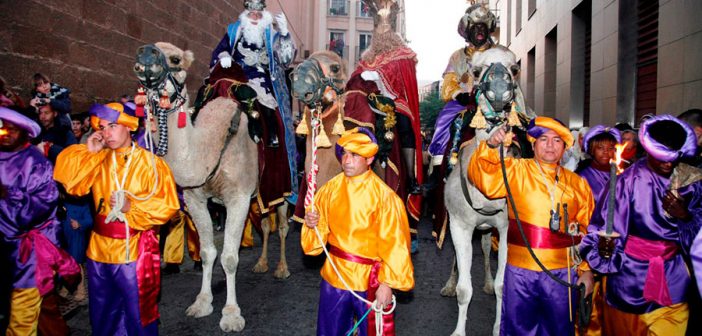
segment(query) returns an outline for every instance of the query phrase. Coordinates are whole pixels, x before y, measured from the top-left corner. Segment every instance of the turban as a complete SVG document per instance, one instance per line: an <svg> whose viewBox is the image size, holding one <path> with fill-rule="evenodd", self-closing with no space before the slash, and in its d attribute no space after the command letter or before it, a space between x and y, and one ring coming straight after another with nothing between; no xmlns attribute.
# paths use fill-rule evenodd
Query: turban
<svg viewBox="0 0 702 336"><path fill-rule="evenodd" d="M27 132L29 138L35 138L41 133L41 129L39 125L34 121L27 117L11 109L4 107L0 107L0 119L11 123L15 125L19 128Z"/></svg>
<svg viewBox="0 0 702 336"><path fill-rule="evenodd" d="M566 144L566 149L572 146L574 142L573 136L568 128L560 121L553 118L539 116L531 120L527 128L528 140L533 143L533 142L547 131L550 130L554 131Z"/></svg>
<svg viewBox="0 0 702 336"><path fill-rule="evenodd" d="M595 137L601 134L611 134L617 143L621 142L621 135L620 131L616 128L612 127L608 127L601 125L596 125L590 129L585 135L583 139L583 148L584 152L588 152L589 146L589 141Z"/></svg>
<svg viewBox="0 0 702 336"><path fill-rule="evenodd" d="M689 157L694 156L697 148L697 139L695 134L691 127L686 123L670 115L660 115L649 118L642 123L639 132L639 139L642 146L648 154L660 161L667 162L675 161L684 156Z"/></svg>
<svg viewBox="0 0 702 336"><path fill-rule="evenodd" d="M99 131L99 124L100 120L106 120L112 123L116 123L124 126L130 129L130 131L136 131L139 124L138 118L128 115L125 111L124 106L120 103L110 103L105 105L97 104L93 105L90 109L90 121L92 128Z"/></svg>
<svg viewBox="0 0 702 336"><path fill-rule="evenodd" d="M360 127L344 132L337 142L335 149L337 158L340 160L344 150L357 154L366 158L372 157L377 153L379 148L375 137L369 129Z"/></svg>

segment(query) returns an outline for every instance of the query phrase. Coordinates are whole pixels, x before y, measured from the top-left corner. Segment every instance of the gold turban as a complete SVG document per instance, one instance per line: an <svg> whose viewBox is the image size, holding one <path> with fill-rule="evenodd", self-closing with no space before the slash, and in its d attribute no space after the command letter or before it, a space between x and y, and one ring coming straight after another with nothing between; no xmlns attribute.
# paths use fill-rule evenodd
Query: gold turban
<svg viewBox="0 0 702 336"><path fill-rule="evenodd" d="M377 144L369 134L373 134L367 129L358 127L345 132L337 142L337 152L342 148L348 151L362 156L368 158L375 156L379 148Z"/></svg>
<svg viewBox="0 0 702 336"><path fill-rule="evenodd" d="M530 121L527 130L528 140L533 143L539 137L548 130L554 131L566 144L566 149L572 146L574 142L574 139L570 131L563 123L556 119L548 117L538 116Z"/></svg>

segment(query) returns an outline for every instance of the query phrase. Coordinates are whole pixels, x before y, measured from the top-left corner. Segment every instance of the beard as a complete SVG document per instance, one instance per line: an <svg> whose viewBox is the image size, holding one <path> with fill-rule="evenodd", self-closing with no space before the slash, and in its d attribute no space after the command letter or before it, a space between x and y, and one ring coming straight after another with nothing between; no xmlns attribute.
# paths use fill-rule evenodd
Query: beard
<svg viewBox="0 0 702 336"><path fill-rule="evenodd" d="M272 15L267 11L262 11L262 18L256 22L258 24L253 24L254 21L246 15L250 12L246 10L239 15L239 19L242 23L242 36L245 41L250 44L256 45L258 47L262 47L264 44L265 29L272 24L273 20Z"/></svg>

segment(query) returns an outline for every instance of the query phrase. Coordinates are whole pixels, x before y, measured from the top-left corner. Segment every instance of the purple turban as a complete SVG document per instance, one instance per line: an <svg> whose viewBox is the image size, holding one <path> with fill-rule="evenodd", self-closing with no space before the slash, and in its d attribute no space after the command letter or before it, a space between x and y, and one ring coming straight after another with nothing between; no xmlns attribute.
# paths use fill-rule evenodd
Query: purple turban
<svg viewBox="0 0 702 336"><path fill-rule="evenodd" d="M697 139L695 134L691 127L686 123L670 115L658 115L648 119L641 124L639 132L639 139L641 144L648 154L660 161L667 162L675 161L683 157L687 157L694 156L697 148ZM658 131L661 122L675 126L673 128L664 130Z"/></svg>
<svg viewBox="0 0 702 336"><path fill-rule="evenodd" d="M596 125L589 130L585 135L583 139L583 151L587 153L589 148L589 141L596 136L604 133L608 133L613 136L617 143L621 143L621 135L620 131L616 128L612 127L606 127L602 125Z"/></svg>
<svg viewBox="0 0 702 336"><path fill-rule="evenodd" d="M34 121L27 117L11 109L4 107L0 107L0 119L11 123L22 129L27 132L29 138L35 138L41 133L41 129L39 125Z"/></svg>

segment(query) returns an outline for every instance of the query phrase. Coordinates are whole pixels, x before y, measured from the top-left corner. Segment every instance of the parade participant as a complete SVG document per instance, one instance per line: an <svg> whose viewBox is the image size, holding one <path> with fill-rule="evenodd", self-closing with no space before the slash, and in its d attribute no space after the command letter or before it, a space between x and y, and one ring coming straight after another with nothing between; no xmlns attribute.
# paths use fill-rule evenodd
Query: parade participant
<svg viewBox="0 0 702 336"><path fill-rule="evenodd" d="M440 92L441 98L446 104L437 118L434 135L429 146L429 152L432 157L431 163L430 188L439 183L440 168L436 167L442 165L449 142L452 122L460 112L469 108L474 110L476 104L473 89L473 78L471 74L471 61L474 53L486 50L496 45L490 36L496 30L496 17L487 7L480 4L476 4L469 7L459 22L458 29L458 34L463 37L467 45L455 51L451 56L443 75L443 81Z"/></svg>
<svg viewBox="0 0 702 336"><path fill-rule="evenodd" d="M610 165L610 160L615 159L615 145L621 141L621 134L616 128L608 127L602 125L598 125L591 128L585 135L583 139L583 150L592 158L583 161L576 171L576 173L585 179L588 183L591 189L596 203L601 195L601 191L604 190L609 179Z"/></svg>
<svg viewBox="0 0 702 336"><path fill-rule="evenodd" d="M121 103L111 103L106 105L94 105L90 110L91 124L95 131L90 137L87 144L70 146L61 153L57 160L54 178L63 185L68 193L77 196L83 196L91 192L96 206L96 216L87 251L87 263L90 315L93 335L157 335L158 311L157 303L160 285L158 240L153 227L165 223L177 213L179 207L174 181L170 170L163 160L135 144L130 135L138 126L138 119L125 114Z"/></svg>
<svg viewBox="0 0 702 336"><path fill-rule="evenodd" d="M305 225L302 229L301 240L304 253L310 255L319 255L323 251L321 245L328 244L331 254L321 270L322 279L318 312L317 335L341 335L347 333L354 324L354 319L360 319L370 307L351 295L338 276L342 276L351 289L370 301L376 300L381 307L388 307L391 302L392 289L407 291L414 287L413 267L410 257L410 238L406 213L402 200L369 168L378 150L377 142L371 132L364 128L356 128L347 132L337 141L336 150L344 171L330 180L316 194L313 208L305 213ZM384 335L394 335L394 324L389 320L384 319ZM369 324L374 329L374 324L365 319L359 328L359 335L366 335ZM324 241L319 241L315 231L316 226ZM339 271L338 275L329 262L334 262Z"/></svg>
<svg viewBox="0 0 702 336"><path fill-rule="evenodd" d="M641 144L649 156L634 163L617 178L612 210L609 193L604 193L598 202L589 231L581 246L581 252L592 268L606 275L603 333L609 335L685 335L688 319L687 294L690 288L690 276L683 258L683 253L688 252L692 241L702 222L702 184L699 180L699 173L689 174L691 167L678 162L682 157L695 155L696 138L691 128L683 122L669 115L660 115L648 119L641 126L639 133ZM613 225L613 231L621 236L614 241L614 246L607 244L598 233L607 225ZM613 211L613 224L604 223L609 211Z"/></svg>
<svg viewBox="0 0 702 336"><path fill-rule="evenodd" d="M29 144L29 139L38 137L40 130L39 125L19 113L0 106L0 117L2 124L0 139L0 206L0 227L3 249L10 252L5 256L10 264L12 284L10 317L7 335L36 335L38 319L43 296L53 290L54 270L71 282L79 281L79 268L73 259L65 252L57 247L60 224L56 217L56 208L58 197L58 191L52 177L53 171L51 163L34 147Z"/></svg>
<svg viewBox="0 0 702 336"><path fill-rule="evenodd" d="M290 66L295 57L296 48L291 35L288 31L287 19L283 13L275 15L277 31L273 29L273 15L266 8L265 0L247 0L243 2L245 8L236 22L228 25L226 33L212 53L210 64L211 69L218 63L225 69L230 68L233 61L240 66L248 79L247 83L257 94L255 109L259 111L265 125L265 133L261 132L267 138L262 140L268 148L277 149L281 141L278 136L283 135L283 148L285 152L279 151L273 155L266 155L266 165L272 167L287 164L290 178L290 189L285 184L285 193L291 192L289 202L295 203L298 183L296 160L296 146L294 133L290 92L287 86L285 70ZM264 195L277 193L276 189L264 185L262 189L271 189L270 193L263 190ZM270 204L259 204L265 210ZM278 157L278 161L273 161L272 157ZM280 160L281 155L288 160Z"/></svg>
<svg viewBox="0 0 702 336"><path fill-rule="evenodd" d="M586 262L582 263L574 270L572 247L577 246L580 239L576 232L584 232L594 206L592 194L585 180L570 171L561 168L559 163L565 149L573 145L574 140L569 130L560 121L546 117L537 117L530 122L528 129L529 140L533 143L535 157L531 159L504 158L507 177L520 221L536 256L555 276L570 283L585 284L587 296L592 290L593 276ZM575 335L574 316L569 314L577 294L570 295L569 289L550 278L533 260L519 231L512 208L508 207L510 220L507 263L505 272L500 333L504 335ZM471 158L468 169L469 179L489 198L503 198L507 196L501 170L501 162L498 147L506 138L505 128L499 127L487 141L483 141ZM559 231L549 229L555 223ZM561 215L561 211L568 214L567 218Z"/></svg>

